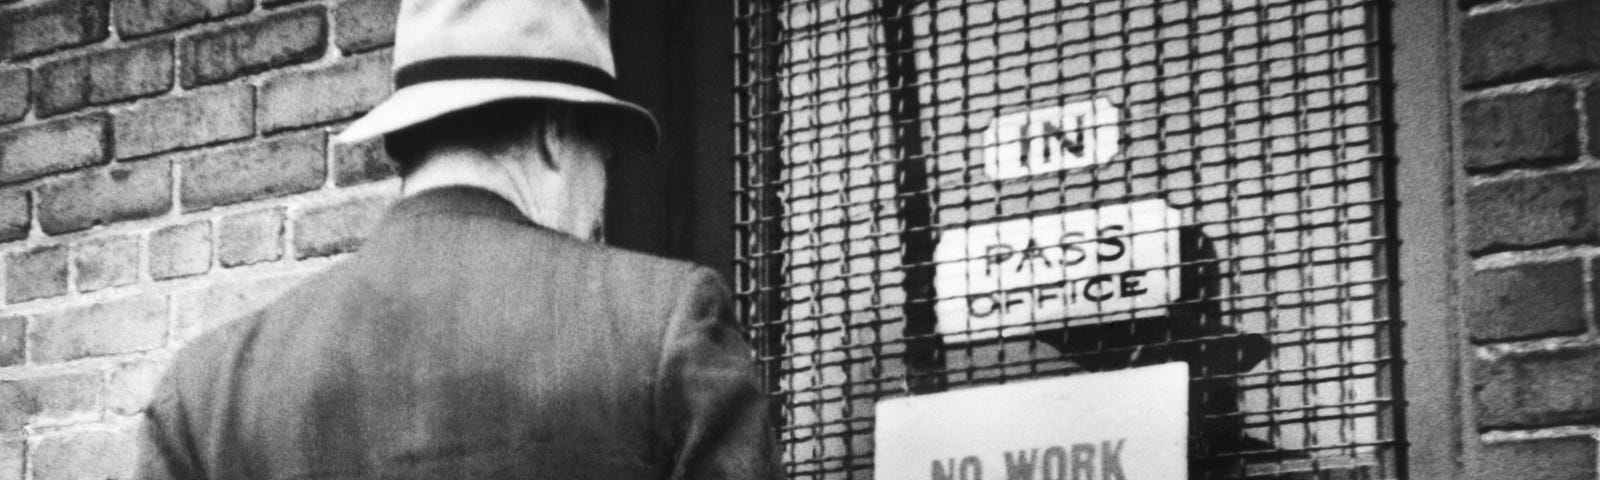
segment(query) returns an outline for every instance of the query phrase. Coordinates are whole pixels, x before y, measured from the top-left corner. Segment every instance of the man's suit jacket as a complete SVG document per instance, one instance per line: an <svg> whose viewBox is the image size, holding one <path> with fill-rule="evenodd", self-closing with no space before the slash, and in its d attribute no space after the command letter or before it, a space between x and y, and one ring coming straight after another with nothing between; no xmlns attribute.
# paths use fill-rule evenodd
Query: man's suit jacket
<svg viewBox="0 0 1600 480"><path fill-rule="evenodd" d="M708 269L585 242L530 223L508 202L484 190L444 187L400 200L373 232L361 251L291 290L265 308L205 335L180 351L147 410L141 477L159 479L549 478L553 479L774 478L777 472L761 386L750 347L736 326L722 280Z"/></svg>

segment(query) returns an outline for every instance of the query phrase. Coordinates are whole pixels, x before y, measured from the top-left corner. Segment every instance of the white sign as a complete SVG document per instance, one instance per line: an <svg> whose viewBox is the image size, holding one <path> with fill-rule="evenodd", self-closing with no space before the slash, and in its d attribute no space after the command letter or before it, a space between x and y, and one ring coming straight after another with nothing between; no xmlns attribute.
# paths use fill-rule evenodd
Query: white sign
<svg viewBox="0 0 1600 480"><path fill-rule="evenodd" d="M1105 97L1058 106L1002 115L994 119L984 133L985 170L991 179L1008 179L1088 166L1108 161L1120 151L1120 111Z"/></svg>
<svg viewBox="0 0 1600 480"><path fill-rule="evenodd" d="M1180 362L1135 369L976 388L881 401L876 404L875 480L1179 480L1187 478L1188 365Z"/></svg>
<svg viewBox="0 0 1600 480"><path fill-rule="evenodd" d="M1180 212L1158 199L1123 204L978 225L943 232L935 253L938 329L947 342L961 342L1028 333L1034 323L1079 318L1078 324L1166 314L1164 307L1181 296L1179 227L1183 225Z"/></svg>

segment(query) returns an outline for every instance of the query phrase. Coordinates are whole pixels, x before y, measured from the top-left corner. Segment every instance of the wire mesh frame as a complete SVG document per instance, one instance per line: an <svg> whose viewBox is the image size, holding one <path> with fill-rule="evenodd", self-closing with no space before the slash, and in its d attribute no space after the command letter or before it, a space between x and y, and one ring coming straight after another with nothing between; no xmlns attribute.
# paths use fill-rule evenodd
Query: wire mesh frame
<svg viewBox="0 0 1600 480"><path fill-rule="evenodd" d="M755 334L791 478L870 477L873 403L880 398L1176 360L1189 361L1194 370L1192 476L1202 478L1393 478L1402 475L1397 332L1391 305L1390 149L1386 142L1385 2L1373 0L1099 0L792 0L736 2L738 259L740 311ZM973 293L935 289L941 267L982 257L934 258L942 237L976 226L1150 200L1185 211L1187 221L1128 232L1120 238L1171 231L1183 245L1181 258L1165 268L1184 279L1184 291L1161 306L1045 316L1032 312L1023 324L968 325L964 332L985 338L948 343L936 306ZM1006 114L1105 97L1117 106L1118 118L1087 127L1117 126L1117 156L1092 166L998 179L983 158L996 144L981 137ZM1001 285L990 294L1026 293L1038 285ZM1084 244L1064 241L1041 246L1066 251ZM1009 143L1030 144L1043 134L1023 134ZM1139 315L1153 310L1166 313L1156 323Z"/></svg>

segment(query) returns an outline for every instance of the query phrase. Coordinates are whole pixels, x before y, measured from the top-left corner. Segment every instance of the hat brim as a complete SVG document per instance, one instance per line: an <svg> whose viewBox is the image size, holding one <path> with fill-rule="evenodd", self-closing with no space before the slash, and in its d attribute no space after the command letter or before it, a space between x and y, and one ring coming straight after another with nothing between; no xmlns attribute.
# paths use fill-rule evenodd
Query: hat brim
<svg viewBox="0 0 1600 480"><path fill-rule="evenodd" d="M334 138L340 143L354 143L385 135L445 114L502 100L539 99L614 107L626 115L648 125L640 125L646 138L640 139L646 147L653 148L659 137L659 127L654 118L646 109L599 91L563 83L505 79L463 79L426 82L397 90L391 97L359 119Z"/></svg>

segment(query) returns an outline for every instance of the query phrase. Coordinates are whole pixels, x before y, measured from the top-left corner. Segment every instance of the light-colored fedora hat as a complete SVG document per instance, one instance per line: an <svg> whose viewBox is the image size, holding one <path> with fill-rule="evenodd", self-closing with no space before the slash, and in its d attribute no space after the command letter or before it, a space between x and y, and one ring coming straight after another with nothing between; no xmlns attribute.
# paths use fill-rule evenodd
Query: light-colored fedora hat
<svg viewBox="0 0 1600 480"><path fill-rule="evenodd" d="M448 113L503 100L540 99L613 107L631 120L647 125L645 144L653 146L659 131L654 119L643 107L615 98L615 67L609 39L609 0L403 0L398 15L393 60L395 91L390 97L336 137L339 142L352 143L384 135Z"/></svg>

